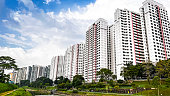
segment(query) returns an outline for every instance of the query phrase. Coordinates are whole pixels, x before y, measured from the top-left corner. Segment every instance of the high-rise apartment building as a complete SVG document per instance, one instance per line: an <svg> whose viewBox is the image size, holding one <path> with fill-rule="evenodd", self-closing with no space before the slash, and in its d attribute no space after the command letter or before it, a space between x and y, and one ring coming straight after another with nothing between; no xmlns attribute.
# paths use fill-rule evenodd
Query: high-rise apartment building
<svg viewBox="0 0 170 96"><path fill-rule="evenodd" d="M115 59L117 74L117 79L123 79L123 77L121 75L120 77L121 69L124 65L124 64L132 62L134 66L135 65L138 63L140 63L145 62L144 55L144 48L142 34L141 25L140 16L138 13L130 11L126 9L122 10L123 9L117 9L114 15L115 19L114 23L113 38L115 40L113 44L114 44L114 50L113 54L115 54L116 61Z"/></svg>
<svg viewBox="0 0 170 96"><path fill-rule="evenodd" d="M108 30L107 35L107 62L108 66L107 64L108 67L107 68L112 71L115 76L116 74L116 64L115 49L115 45L114 47L115 41L115 37L114 30L115 26L113 25L109 26L108 25L108 29L107 32Z"/></svg>
<svg viewBox="0 0 170 96"><path fill-rule="evenodd" d="M54 56L51 61L50 74L50 79L54 81L55 81L57 77L64 76L64 61L65 57L63 56Z"/></svg>
<svg viewBox="0 0 170 96"><path fill-rule="evenodd" d="M30 66L28 66L27 69L26 76L26 80L30 80L32 71L32 67Z"/></svg>
<svg viewBox="0 0 170 96"><path fill-rule="evenodd" d="M79 44L76 44L72 46L71 46L66 50L65 57L65 63L64 67L65 66L64 70L65 74L65 77L71 80L73 80L73 77L76 75L83 75L84 73L83 74L84 70L84 50L85 44L81 44L83 43Z"/></svg>
<svg viewBox="0 0 170 96"><path fill-rule="evenodd" d="M21 68L17 71L15 81L13 82L17 83L20 83L20 80L26 80L26 77L27 67L22 67L24 68Z"/></svg>
<svg viewBox="0 0 170 96"><path fill-rule="evenodd" d="M45 65L44 72L44 77L49 78L50 78L50 65L46 66Z"/></svg>
<svg viewBox="0 0 170 96"><path fill-rule="evenodd" d="M99 80L98 76L96 75L97 71L100 71L100 69L105 68L109 67L108 66L107 61L108 60L107 57L107 46L108 48L107 44L108 40L107 42L107 33L108 25L107 21L101 18L100 18L89 27L88 31L86 31L86 47L85 60L84 73L84 77L86 82L92 82L92 80L97 81Z"/></svg>
<svg viewBox="0 0 170 96"><path fill-rule="evenodd" d="M30 78L30 82L36 81L37 78L44 77L43 72L44 72L43 69L44 67L37 65L33 65L32 68L31 77Z"/></svg>
<svg viewBox="0 0 170 96"><path fill-rule="evenodd" d="M34 66L23 67L18 70L14 72L13 71L11 75L10 73L11 78L9 79L12 81L14 81L14 83L20 83L21 80L30 80L30 82L32 82L36 80L37 78L44 77L49 78L48 75L49 77L49 72L50 68L49 70L49 65L45 67L44 67L37 65L32 65Z"/></svg>
<svg viewBox="0 0 170 96"><path fill-rule="evenodd" d="M167 11L163 5L153 0L145 0L147 1L143 2L143 6L140 8L141 16L142 30L144 43L144 47L145 59L146 61L150 61L155 63L159 61L160 60L168 60L166 59L170 58L170 29L169 25L170 25L168 17L168 15Z"/></svg>

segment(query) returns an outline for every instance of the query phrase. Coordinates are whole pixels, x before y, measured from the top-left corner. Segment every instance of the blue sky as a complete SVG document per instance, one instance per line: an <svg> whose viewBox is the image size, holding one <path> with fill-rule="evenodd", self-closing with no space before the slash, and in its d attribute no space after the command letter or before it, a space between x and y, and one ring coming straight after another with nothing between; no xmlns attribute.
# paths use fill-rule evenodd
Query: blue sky
<svg viewBox="0 0 170 96"><path fill-rule="evenodd" d="M0 34L3 35L9 33L15 34L17 39L18 36L20 36L20 33L19 33L14 30L9 29L4 23L7 19L8 21L8 22L12 23L12 25L17 26L18 24L10 17L11 11L24 11L22 10L29 11L33 11L23 4L22 0L1 0L0 3L1 7L0 8ZM36 8L45 12L46 13L54 11L56 15L57 14L61 11L66 11L69 7L72 10L76 10L76 6L84 7L85 6L90 3L94 3L96 1L94 0L59 0L51 0L51 3L49 0L48 5L45 0L32 0L33 3ZM31 48L30 46L24 46L24 47L20 45L14 44L9 42L4 38L0 37L0 46L3 47L13 47L11 48L18 47L22 47L26 49Z"/></svg>
<svg viewBox="0 0 170 96"><path fill-rule="evenodd" d="M16 60L18 67L22 67L35 64L38 65L44 65L42 66L50 65L52 56L64 55L67 48L74 44L81 43L85 43L85 33L89 26L99 18L103 18L107 20L109 25L113 24L114 18L114 13L117 8L125 9L124 8L128 9L132 11L139 12L139 8L144 0L0 0L0 56L10 56ZM164 5L170 15L170 0L155 0Z"/></svg>

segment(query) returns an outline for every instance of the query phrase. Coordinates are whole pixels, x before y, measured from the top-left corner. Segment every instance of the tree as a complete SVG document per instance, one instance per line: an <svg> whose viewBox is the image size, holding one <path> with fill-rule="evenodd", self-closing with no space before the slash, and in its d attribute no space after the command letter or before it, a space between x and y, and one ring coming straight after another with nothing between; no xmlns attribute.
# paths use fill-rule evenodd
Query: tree
<svg viewBox="0 0 170 96"><path fill-rule="evenodd" d="M136 66L138 71L137 76L137 78L142 78L143 77L144 67L143 69L143 64L136 64L138 65L134 65Z"/></svg>
<svg viewBox="0 0 170 96"><path fill-rule="evenodd" d="M8 56L1 56L0 59L0 82L4 83L5 81L9 81L9 75L4 74L5 69L6 70L13 69L17 69L17 65L15 64L16 62L14 61L16 60Z"/></svg>
<svg viewBox="0 0 170 96"><path fill-rule="evenodd" d="M152 85L156 88L157 88L158 92L158 96L159 96L159 90L160 82L160 78L157 76L155 76L152 81Z"/></svg>
<svg viewBox="0 0 170 96"><path fill-rule="evenodd" d="M112 75L112 79L114 80L117 79L117 75Z"/></svg>
<svg viewBox="0 0 170 96"><path fill-rule="evenodd" d="M23 86L29 86L30 85L30 81L28 80L21 80L20 83L21 88Z"/></svg>
<svg viewBox="0 0 170 96"><path fill-rule="evenodd" d="M126 79L124 80L132 79L133 75L131 71L130 73L131 69L132 65L133 66L132 62L130 62L126 64L125 65L123 68L123 70L120 75L124 77Z"/></svg>
<svg viewBox="0 0 170 96"><path fill-rule="evenodd" d="M97 72L97 76L98 75L101 77L99 78L105 81L107 81L111 79L112 77L113 72L111 72L111 70L104 68L102 69L101 70Z"/></svg>
<svg viewBox="0 0 170 96"><path fill-rule="evenodd" d="M54 82L54 84L58 84L65 83L69 82L70 84L70 80L67 78L63 78L65 77L61 76L57 78Z"/></svg>
<svg viewBox="0 0 170 96"><path fill-rule="evenodd" d="M147 63L143 63L143 67L144 71L143 73L147 75L147 80L150 85L150 80L151 74L154 74L155 72L155 67L152 63L148 62Z"/></svg>
<svg viewBox="0 0 170 96"><path fill-rule="evenodd" d="M54 84L59 84L63 83L63 81L64 77L62 76L59 77L58 76L54 82Z"/></svg>
<svg viewBox="0 0 170 96"><path fill-rule="evenodd" d="M44 77L39 77L41 78L37 78L36 81L31 83L31 87L40 88L45 88L48 84L48 86L52 86L53 85L53 81L51 79Z"/></svg>
<svg viewBox="0 0 170 96"><path fill-rule="evenodd" d="M78 86L82 85L82 84L84 81L84 79L82 75L76 75L73 77L73 81L72 84L74 87L78 87Z"/></svg>
<svg viewBox="0 0 170 96"><path fill-rule="evenodd" d="M166 77L170 77L170 59L166 60L161 60L158 62L157 62L156 66L156 70L157 74L161 79L162 76Z"/></svg>
<svg viewBox="0 0 170 96"><path fill-rule="evenodd" d="M101 69L101 70L97 72L97 75L100 76L100 81L106 81L106 84L107 85L106 87L107 92L108 92L109 86L109 84L108 86L107 83L111 83L109 81L116 78L116 76L113 76L113 72L111 72L111 70L104 68Z"/></svg>
<svg viewBox="0 0 170 96"><path fill-rule="evenodd" d="M166 78L165 81L165 82L168 88L169 86L170 88L170 78Z"/></svg>
<svg viewBox="0 0 170 96"><path fill-rule="evenodd" d="M66 82L65 85L66 88L68 89L72 88L72 84L70 82Z"/></svg>
<svg viewBox="0 0 170 96"><path fill-rule="evenodd" d="M142 78L144 74L146 75L149 83L150 85L150 80L149 82L152 73L153 75L155 72L155 68L153 64L151 63L146 63L134 65L133 66L131 61L130 63L125 64L125 67L123 67L123 71L121 72L121 76L124 76L125 80L132 79Z"/></svg>

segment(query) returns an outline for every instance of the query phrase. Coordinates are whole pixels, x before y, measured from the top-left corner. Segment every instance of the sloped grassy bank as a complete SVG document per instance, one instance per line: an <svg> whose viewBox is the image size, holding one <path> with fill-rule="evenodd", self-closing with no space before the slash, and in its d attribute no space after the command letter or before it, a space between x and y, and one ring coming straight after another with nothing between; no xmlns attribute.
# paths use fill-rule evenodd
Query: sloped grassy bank
<svg viewBox="0 0 170 96"><path fill-rule="evenodd" d="M19 87L17 85L5 83L0 83L0 93L1 93L12 90L17 89Z"/></svg>
<svg viewBox="0 0 170 96"><path fill-rule="evenodd" d="M32 96L32 94L24 89L22 88L20 88L10 94L6 95L7 96Z"/></svg>

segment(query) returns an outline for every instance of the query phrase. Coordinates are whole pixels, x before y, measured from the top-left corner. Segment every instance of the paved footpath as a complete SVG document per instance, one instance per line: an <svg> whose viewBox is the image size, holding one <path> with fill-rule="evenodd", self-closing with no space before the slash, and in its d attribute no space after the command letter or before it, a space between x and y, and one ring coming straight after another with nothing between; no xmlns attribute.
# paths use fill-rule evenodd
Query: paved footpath
<svg viewBox="0 0 170 96"><path fill-rule="evenodd" d="M13 92L14 91L16 90L10 90L12 91L8 91L1 93L0 92L0 96L5 96Z"/></svg>

